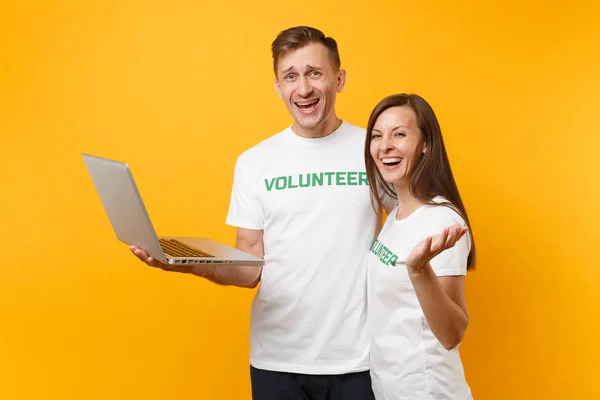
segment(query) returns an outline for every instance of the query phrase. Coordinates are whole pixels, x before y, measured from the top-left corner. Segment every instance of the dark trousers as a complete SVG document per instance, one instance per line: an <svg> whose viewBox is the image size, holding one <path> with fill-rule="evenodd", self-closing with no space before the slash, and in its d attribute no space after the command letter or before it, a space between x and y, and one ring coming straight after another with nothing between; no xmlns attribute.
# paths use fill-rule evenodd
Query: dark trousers
<svg viewBox="0 0 600 400"><path fill-rule="evenodd" d="M269 371L257 369L251 366L252 400L374 400L369 371L337 375L311 375Z"/></svg>

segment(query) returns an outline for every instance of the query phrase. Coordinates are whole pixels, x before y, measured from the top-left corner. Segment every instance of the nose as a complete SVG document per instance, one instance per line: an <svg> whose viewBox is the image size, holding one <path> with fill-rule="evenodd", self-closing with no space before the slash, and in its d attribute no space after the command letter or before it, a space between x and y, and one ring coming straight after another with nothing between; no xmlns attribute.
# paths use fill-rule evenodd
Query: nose
<svg viewBox="0 0 600 400"><path fill-rule="evenodd" d="M393 142L390 136L388 135L383 135L381 139L381 149L382 151L387 152L393 149Z"/></svg>
<svg viewBox="0 0 600 400"><path fill-rule="evenodd" d="M298 85L296 89L297 94L303 97L306 97L311 94L311 93L313 89L309 81L306 77L302 76L298 81Z"/></svg>

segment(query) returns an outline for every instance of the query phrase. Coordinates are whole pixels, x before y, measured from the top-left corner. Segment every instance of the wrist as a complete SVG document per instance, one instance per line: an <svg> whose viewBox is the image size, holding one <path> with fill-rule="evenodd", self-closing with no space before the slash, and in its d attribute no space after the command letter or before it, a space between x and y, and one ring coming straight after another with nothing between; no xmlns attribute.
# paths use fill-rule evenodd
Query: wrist
<svg viewBox="0 0 600 400"><path fill-rule="evenodd" d="M413 266L407 265L408 272L411 279L413 278L417 278L429 275L430 270L431 272L431 267L429 263L428 263L418 266Z"/></svg>
<svg viewBox="0 0 600 400"><path fill-rule="evenodd" d="M214 265L204 265L202 266L198 266L194 268L193 273L195 275L202 277L210 277L215 275L216 273L216 266Z"/></svg>

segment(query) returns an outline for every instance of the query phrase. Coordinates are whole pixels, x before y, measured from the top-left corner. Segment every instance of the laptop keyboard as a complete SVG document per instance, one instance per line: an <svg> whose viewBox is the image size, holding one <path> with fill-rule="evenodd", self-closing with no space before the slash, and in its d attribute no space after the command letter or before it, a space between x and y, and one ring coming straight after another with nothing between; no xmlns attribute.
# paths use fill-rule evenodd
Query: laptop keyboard
<svg viewBox="0 0 600 400"><path fill-rule="evenodd" d="M173 257L214 257L213 255L203 252L195 248L175 239L159 239L159 242L164 252L169 255Z"/></svg>

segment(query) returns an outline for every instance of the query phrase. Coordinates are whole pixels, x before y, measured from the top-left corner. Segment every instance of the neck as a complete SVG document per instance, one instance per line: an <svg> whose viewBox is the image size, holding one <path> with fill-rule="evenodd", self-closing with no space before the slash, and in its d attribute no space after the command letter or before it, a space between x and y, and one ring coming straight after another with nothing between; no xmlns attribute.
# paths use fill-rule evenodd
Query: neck
<svg viewBox="0 0 600 400"><path fill-rule="evenodd" d="M394 183L394 187L398 198L398 210L396 215L396 219L399 220L407 217L412 214L415 210L425 204L410 193L409 186L409 182L403 182L401 183Z"/></svg>
<svg viewBox="0 0 600 400"><path fill-rule="evenodd" d="M292 131L297 135L304 138L321 138L325 137L329 135L339 128L343 121L337 117L334 112L332 115L313 128L305 128L296 123L292 124Z"/></svg>

